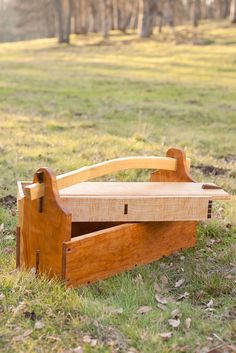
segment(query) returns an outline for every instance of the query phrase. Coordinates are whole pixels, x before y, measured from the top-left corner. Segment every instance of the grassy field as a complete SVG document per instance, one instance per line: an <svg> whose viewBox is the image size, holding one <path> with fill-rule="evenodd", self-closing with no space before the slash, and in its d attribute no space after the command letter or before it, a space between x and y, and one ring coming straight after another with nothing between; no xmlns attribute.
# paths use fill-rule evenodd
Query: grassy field
<svg viewBox="0 0 236 353"><path fill-rule="evenodd" d="M232 352L236 337L235 242L236 228L236 29L223 22L201 25L197 35L192 33L190 28L178 28L175 33L165 30L163 34L148 40L139 40L133 34L123 35L114 32L109 41L104 43L99 36L73 38L72 46L58 46L54 39L40 40L0 45L0 273L0 352L8 353L49 352L123 352L156 353L187 352L206 353L219 346L218 352ZM36 280L33 275L15 270L15 245L16 207L14 197L16 193L16 180L30 180L38 167L46 165L54 169L56 173L65 172L92 163L126 155L163 155L170 146L182 147L192 161L192 173L197 180L214 181L233 194L231 202L216 205L214 211L216 220L199 226L197 247L150 265L141 267L91 286L68 291L59 283L42 278ZM146 180L147 172L130 171L107 177L119 180ZM155 289L159 284L162 295L169 302L165 305L159 305L155 300ZM178 328L172 328L168 321L172 317L179 317L180 321ZM172 337L165 341L159 334L171 331ZM175 288L175 283L181 279L186 280L179 288ZM148 305L147 313L140 314L139 308ZM178 298L185 293L184 298Z"/></svg>

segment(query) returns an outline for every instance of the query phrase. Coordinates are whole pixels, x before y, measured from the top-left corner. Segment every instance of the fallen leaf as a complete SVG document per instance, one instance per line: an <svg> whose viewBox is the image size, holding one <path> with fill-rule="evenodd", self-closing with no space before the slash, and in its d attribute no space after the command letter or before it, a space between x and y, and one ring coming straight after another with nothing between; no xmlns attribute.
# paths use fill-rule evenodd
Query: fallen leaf
<svg viewBox="0 0 236 353"><path fill-rule="evenodd" d="M71 350L72 353L83 353L83 349L80 345L79 347L77 347Z"/></svg>
<svg viewBox="0 0 236 353"><path fill-rule="evenodd" d="M0 227L0 231L3 231L4 229L4 223L1 223Z"/></svg>
<svg viewBox="0 0 236 353"><path fill-rule="evenodd" d="M127 353L138 353L136 349L133 347L132 347L128 349Z"/></svg>
<svg viewBox="0 0 236 353"><path fill-rule="evenodd" d="M164 311L166 310L166 306L158 303L157 306L159 308Z"/></svg>
<svg viewBox="0 0 236 353"><path fill-rule="evenodd" d="M97 344L98 340L96 339L91 339L90 344L91 347L95 347Z"/></svg>
<svg viewBox="0 0 236 353"><path fill-rule="evenodd" d="M173 327L174 328L178 328L178 327L180 324L180 320L178 319L169 319L168 321L169 325Z"/></svg>
<svg viewBox="0 0 236 353"><path fill-rule="evenodd" d="M142 275L139 273L134 279L133 281L138 284L143 284L144 283L143 280Z"/></svg>
<svg viewBox="0 0 236 353"><path fill-rule="evenodd" d="M161 332L160 337L165 341L169 340L172 336L172 333L170 332L164 332L166 333L162 333Z"/></svg>
<svg viewBox="0 0 236 353"><path fill-rule="evenodd" d="M13 253L14 249L10 247L7 247L3 249L3 251L5 254L9 254Z"/></svg>
<svg viewBox="0 0 236 353"><path fill-rule="evenodd" d="M2 293L0 293L0 301L5 299L5 295Z"/></svg>
<svg viewBox="0 0 236 353"><path fill-rule="evenodd" d="M179 309L176 309L171 312L171 317L174 319L176 319L180 317L181 315Z"/></svg>
<svg viewBox="0 0 236 353"><path fill-rule="evenodd" d="M164 305L168 303L167 299L161 296L157 293L156 292L155 297L156 301L159 303Z"/></svg>
<svg viewBox="0 0 236 353"><path fill-rule="evenodd" d="M48 336L48 340L49 339L54 342L56 341L60 341L61 339L59 337L53 336Z"/></svg>
<svg viewBox="0 0 236 353"><path fill-rule="evenodd" d="M207 303L206 307L207 305L207 308L212 308L214 304L213 300L212 299Z"/></svg>
<svg viewBox="0 0 236 353"><path fill-rule="evenodd" d="M180 260L183 261L185 258L185 256L180 256Z"/></svg>
<svg viewBox="0 0 236 353"><path fill-rule="evenodd" d="M167 277L168 276L162 275L164 276L161 276L160 280L162 284L162 285L166 286L169 282L169 281Z"/></svg>
<svg viewBox="0 0 236 353"><path fill-rule="evenodd" d="M201 291L196 292L196 299L198 300L202 299L204 295L204 291L203 290L199 290Z"/></svg>
<svg viewBox="0 0 236 353"><path fill-rule="evenodd" d="M95 347L97 344L98 340L93 338L89 335L85 335L83 338L83 342L86 343L90 344L92 346L90 347Z"/></svg>
<svg viewBox="0 0 236 353"><path fill-rule="evenodd" d="M21 314L26 311L27 307L27 303L23 301L21 302L20 302L18 306L14 309L13 315L14 317L19 314Z"/></svg>
<svg viewBox="0 0 236 353"><path fill-rule="evenodd" d="M83 338L83 342L86 343L90 343L92 338L91 337L90 335L85 335Z"/></svg>
<svg viewBox="0 0 236 353"><path fill-rule="evenodd" d="M155 283L154 285L154 289L156 293L160 293L161 292L161 288L160 288L159 284Z"/></svg>
<svg viewBox="0 0 236 353"><path fill-rule="evenodd" d="M181 279L175 283L175 288L178 288L182 286L185 281L184 279Z"/></svg>
<svg viewBox="0 0 236 353"><path fill-rule="evenodd" d="M190 329L192 319L191 321L191 318L186 318L185 322L185 326L187 330Z"/></svg>
<svg viewBox="0 0 236 353"><path fill-rule="evenodd" d="M164 269L168 266L166 264L161 262L159 265L160 269Z"/></svg>
<svg viewBox="0 0 236 353"><path fill-rule="evenodd" d="M21 335L13 337L13 341L22 341L33 332L33 330L29 329L27 330Z"/></svg>
<svg viewBox="0 0 236 353"><path fill-rule="evenodd" d="M45 325L43 321L36 321L35 324L34 328L35 326L35 329L42 329Z"/></svg>
<svg viewBox="0 0 236 353"><path fill-rule="evenodd" d="M180 295L177 299L177 301L180 301L187 298L190 294L188 292L184 292L184 293Z"/></svg>
<svg viewBox="0 0 236 353"><path fill-rule="evenodd" d="M107 313L110 314L119 314L123 313L123 309L121 308L117 308L107 307L103 310Z"/></svg>
<svg viewBox="0 0 236 353"><path fill-rule="evenodd" d="M153 309L149 306L142 306L135 312L138 314L143 314L148 312L152 310Z"/></svg>

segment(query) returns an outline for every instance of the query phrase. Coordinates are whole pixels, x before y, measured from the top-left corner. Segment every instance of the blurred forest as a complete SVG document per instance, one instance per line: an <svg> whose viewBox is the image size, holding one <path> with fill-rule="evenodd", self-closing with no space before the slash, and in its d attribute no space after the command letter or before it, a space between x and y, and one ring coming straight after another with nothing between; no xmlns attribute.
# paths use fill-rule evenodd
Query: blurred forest
<svg viewBox="0 0 236 353"><path fill-rule="evenodd" d="M130 30L135 31L142 38L149 37L155 32L161 32L163 26L168 26L173 27L189 22L196 28L200 20L210 20L228 18L232 23L236 23L236 0L23 0L0 0L0 42L23 40L39 38L53 37L57 36L59 43L69 43L71 34L101 33L104 38L108 38L110 30L119 30L125 33Z"/></svg>

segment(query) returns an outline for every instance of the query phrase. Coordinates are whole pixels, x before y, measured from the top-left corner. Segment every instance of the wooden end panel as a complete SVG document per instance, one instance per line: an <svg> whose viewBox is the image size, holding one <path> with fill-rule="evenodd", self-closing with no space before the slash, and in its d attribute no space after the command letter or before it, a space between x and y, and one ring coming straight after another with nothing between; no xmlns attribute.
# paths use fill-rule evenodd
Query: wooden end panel
<svg viewBox="0 0 236 353"><path fill-rule="evenodd" d="M171 158L175 158L177 162L176 170L175 171L171 170L158 170L152 173L151 176L150 181L157 182L175 182L173 181L182 182L194 182L194 181L190 174L188 165L186 157L184 151L180 149L175 148L171 148L167 151L166 156Z"/></svg>
<svg viewBox="0 0 236 353"><path fill-rule="evenodd" d="M40 168L34 176L34 182L39 181L43 178L45 189L45 194L43 198L38 200L31 200L26 197L24 198L23 221L21 235L20 252L22 253L23 261L23 267L30 269L34 268L37 273L46 273L51 277L57 276L61 278L62 266L62 245L64 241L69 241L71 238L71 214L61 205L59 195L56 184L56 177L48 168Z"/></svg>
<svg viewBox="0 0 236 353"><path fill-rule="evenodd" d="M73 286L92 283L109 277L120 272L131 269L139 265L146 264L168 255L178 250L191 247L195 245L195 238L197 222L161 222L153 223L128 224L122 225L75 238L72 240L63 244L64 264L64 271L63 276L66 282L67 286Z"/></svg>

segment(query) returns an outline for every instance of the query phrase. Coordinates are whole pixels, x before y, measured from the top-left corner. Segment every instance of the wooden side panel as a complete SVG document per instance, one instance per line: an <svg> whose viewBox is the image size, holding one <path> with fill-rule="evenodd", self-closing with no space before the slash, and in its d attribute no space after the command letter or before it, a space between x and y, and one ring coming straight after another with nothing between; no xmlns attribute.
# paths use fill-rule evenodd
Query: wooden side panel
<svg viewBox="0 0 236 353"><path fill-rule="evenodd" d="M172 197L166 198L114 198L99 198L87 197L75 198L65 198L61 199L62 204L72 213L72 218L73 222L138 222L158 221L206 220L208 212L208 204L209 198L191 197L184 197L176 198Z"/></svg>
<svg viewBox="0 0 236 353"><path fill-rule="evenodd" d="M62 243L71 239L71 214L60 204L60 200L57 188L55 175L49 170L41 167L35 175L34 182L43 181L45 186L45 194L43 198L31 201L29 198L25 197L24 202L24 216L22 233L22 237L24 265L27 268L35 268L38 273L45 272L51 276L57 276L61 277L62 263Z"/></svg>
<svg viewBox="0 0 236 353"><path fill-rule="evenodd" d="M105 230L92 233L75 238L68 242L64 243L64 277L68 286L73 286L91 283L111 276L122 271L134 268L138 265L146 264L168 255L178 250L191 247L195 245L196 222L160 222L156 223L143 223L137 224L121 225Z"/></svg>

